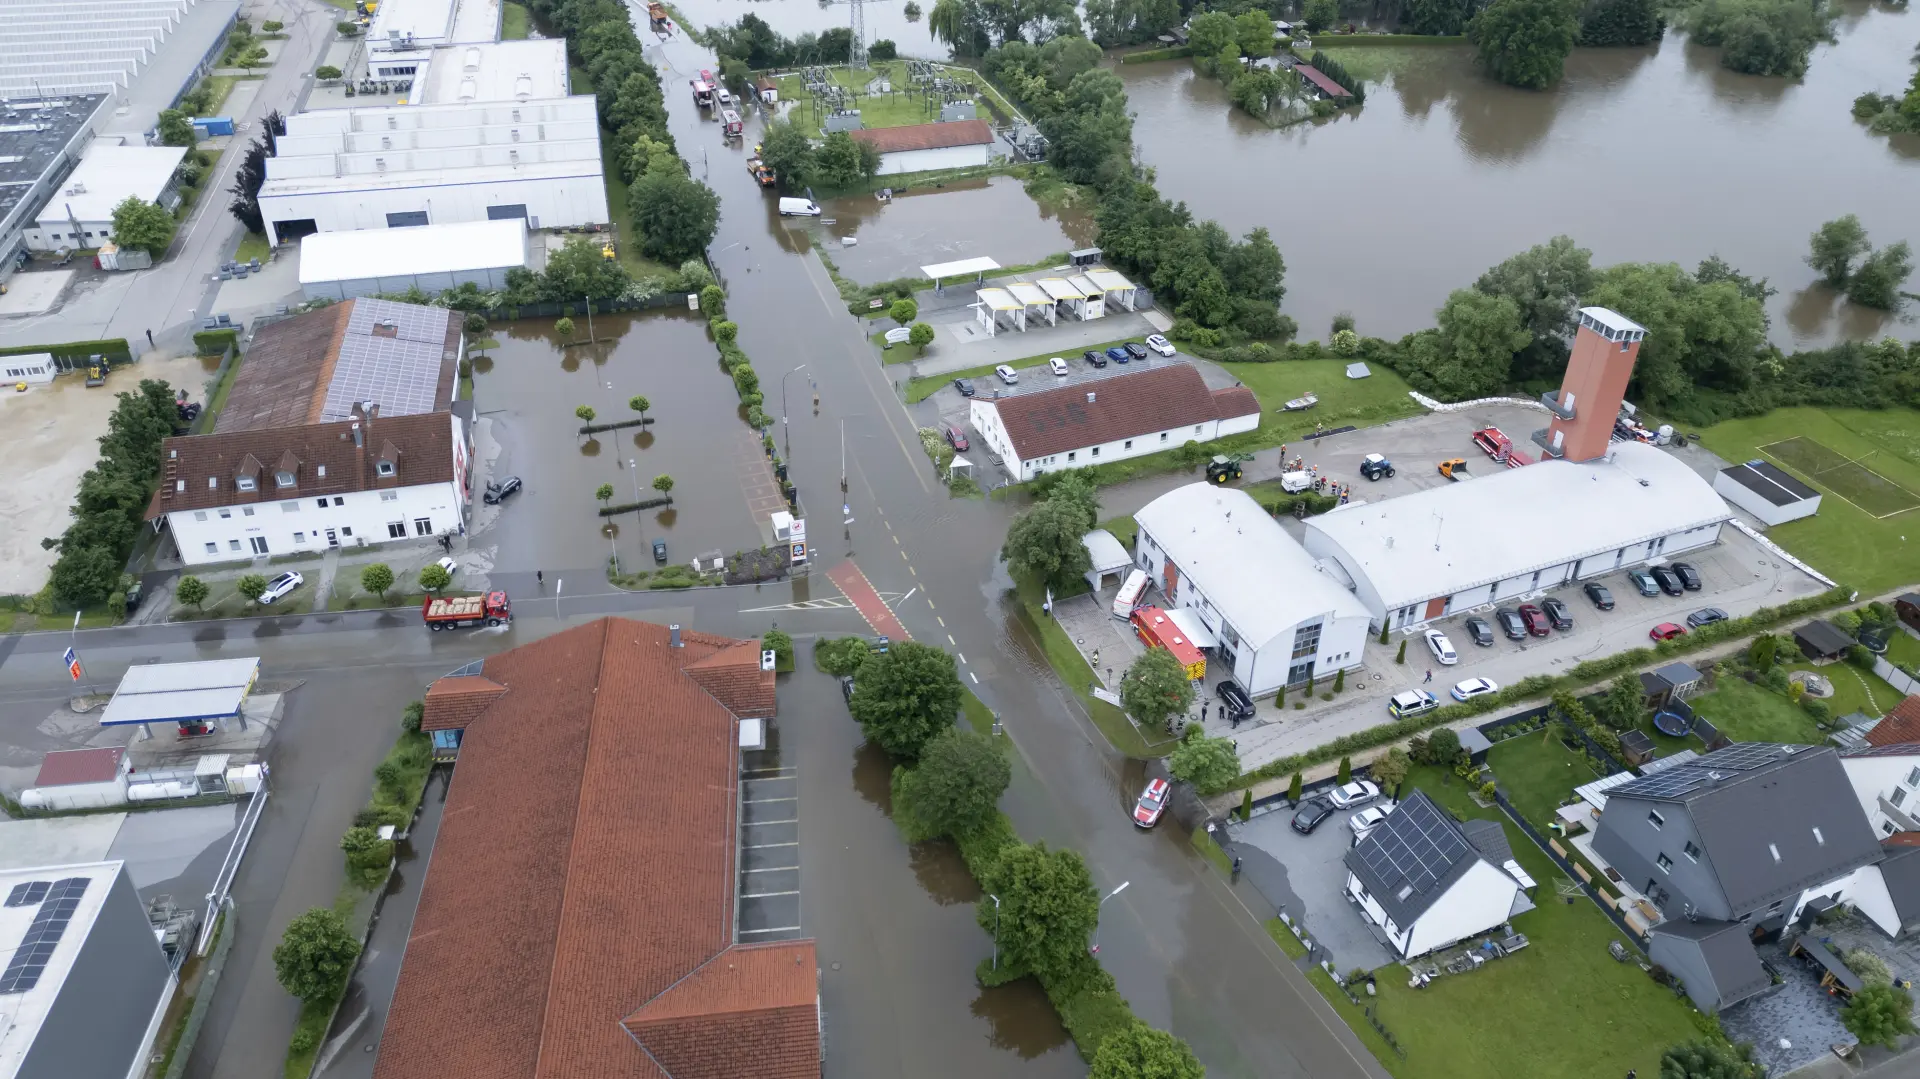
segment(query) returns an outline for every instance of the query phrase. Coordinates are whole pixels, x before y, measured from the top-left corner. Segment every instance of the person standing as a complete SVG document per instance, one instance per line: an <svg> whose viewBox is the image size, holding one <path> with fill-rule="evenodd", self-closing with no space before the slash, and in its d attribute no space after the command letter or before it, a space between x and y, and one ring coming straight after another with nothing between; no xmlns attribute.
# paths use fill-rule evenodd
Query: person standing
<svg viewBox="0 0 1920 1079"><path fill-rule="evenodd" d="M1427 669L1425 673L1423 684L1430 684L1433 680L1433 672L1431 669Z"/></svg>

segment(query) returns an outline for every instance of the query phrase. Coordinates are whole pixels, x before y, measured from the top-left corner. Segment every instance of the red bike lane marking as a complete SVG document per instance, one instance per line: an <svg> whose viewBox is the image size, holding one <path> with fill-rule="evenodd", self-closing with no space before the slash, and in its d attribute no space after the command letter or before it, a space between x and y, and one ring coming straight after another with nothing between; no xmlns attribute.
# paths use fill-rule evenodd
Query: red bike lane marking
<svg viewBox="0 0 1920 1079"><path fill-rule="evenodd" d="M894 640L910 640L911 636L884 602L863 572L851 559L831 568L826 575L854 605L875 632Z"/></svg>

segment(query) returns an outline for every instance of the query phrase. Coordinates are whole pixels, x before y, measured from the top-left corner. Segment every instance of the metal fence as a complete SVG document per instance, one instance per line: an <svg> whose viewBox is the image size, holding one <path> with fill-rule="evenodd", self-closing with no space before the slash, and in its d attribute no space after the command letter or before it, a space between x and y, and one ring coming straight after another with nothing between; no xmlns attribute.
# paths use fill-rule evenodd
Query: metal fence
<svg viewBox="0 0 1920 1079"><path fill-rule="evenodd" d="M1537 847L1551 859L1558 868L1580 887L1595 904L1627 937L1630 943L1637 949L1641 947L1641 939L1613 906L1602 901L1594 884L1583 880L1571 861L1555 851L1549 841L1530 824L1515 808L1502 791L1496 791L1495 801L1509 819L1519 827Z"/></svg>
<svg viewBox="0 0 1920 1079"><path fill-rule="evenodd" d="M270 788L267 778L263 775L260 788L253 794L241 819L239 829L225 857L212 887L207 896L207 909L200 938L196 945L196 954L205 955L212 942L213 928L222 906L226 904L231 886L251 838L270 795Z"/></svg>
<svg viewBox="0 0 1920 1079"><path fill-rule="evenodd" d="M163 1079L182 1079L194 1046L221 977L227 958L237 934L236 913L231 900L226 900L221 914L219 935L211 954L205 960L192 1005L183 1022L181 1031L175 1041L172 1057ZM210 921L207 926L209 933L215 923Z"/></svg>
<svg viewBox="0 0 1920 1079"><path fill-rule="evenodd" d="M1873 672L1905 695L1913 695L1920 692L1920 683L1882 657L1874 657Z"/></svg>

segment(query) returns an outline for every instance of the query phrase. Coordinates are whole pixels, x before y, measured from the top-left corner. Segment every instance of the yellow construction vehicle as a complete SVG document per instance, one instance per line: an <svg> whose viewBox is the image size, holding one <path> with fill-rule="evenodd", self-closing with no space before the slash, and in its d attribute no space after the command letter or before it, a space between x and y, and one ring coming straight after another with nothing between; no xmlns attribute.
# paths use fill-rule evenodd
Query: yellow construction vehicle
<svg viewBox="0 0 1920 1079"><path fill-rule="evenodd" d="M1457 481L1463 481L1470 478L1464 458L1453 458L1439 463L1438 468L1439 474L1450 480Z"/></svg>
<svg viewBox="0 0 1920 1079"><path fill-rule="evenodd" d="M86 387L98 387L105 385L106 377L111 369L111 363L106 356L96 355L91 358L85 383Z"/></svg>

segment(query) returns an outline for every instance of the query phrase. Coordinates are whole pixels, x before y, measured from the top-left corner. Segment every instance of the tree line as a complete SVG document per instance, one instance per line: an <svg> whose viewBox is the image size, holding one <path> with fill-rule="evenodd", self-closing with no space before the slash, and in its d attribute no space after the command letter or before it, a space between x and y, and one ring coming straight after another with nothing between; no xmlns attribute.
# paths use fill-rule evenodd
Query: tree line
<svg viewBox="0 0 1920 1079"><path fill-rule="evenodd" d="M1852 107L1852 113L1856 119L1867 121L1871 131L1876 134L1920 133L1920 50L1916 50L1916 71L1904 95L1885 95L1874 92L1865 93L1856 98Z"/></svg>
<svg viewBox="0 0 1920 1079"><path fill-rule="evenodd" d="M102 451L97 464L83 475L71 513L74 519L60 537L42 539L42 547L60 553L49 579L55 597L76 607L87 607L123 595L122 576L143 522L161 466L161 443L173 433L178 414L172 389L166 381L141 380L137 392L120 392L105 434L98 439Z"/></svg>

